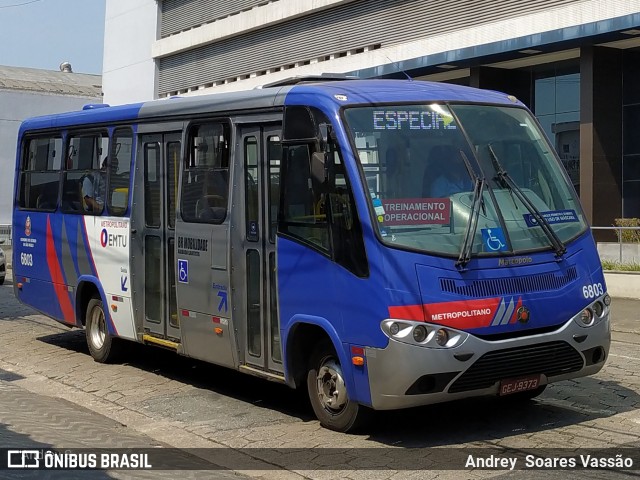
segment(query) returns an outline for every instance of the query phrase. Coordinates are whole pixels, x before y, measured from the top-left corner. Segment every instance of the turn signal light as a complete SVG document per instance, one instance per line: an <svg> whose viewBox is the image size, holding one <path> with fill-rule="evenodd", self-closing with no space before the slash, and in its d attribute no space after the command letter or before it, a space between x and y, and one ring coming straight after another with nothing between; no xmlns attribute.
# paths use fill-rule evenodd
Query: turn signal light
<svg viewBox="0 0 640 480"><path fill-rule="evenodd" d="M353 365L358 366L363 366L364 364L364 358L360 356L354 356L353 358L352 356L352 361Z"/></svg>
<svg viewBox="0 0 640 480"><path fill-rule="evenodd" d="M217 335L222 335L223 333L223 329L219 327L216 327L214 330Z"/></svg>

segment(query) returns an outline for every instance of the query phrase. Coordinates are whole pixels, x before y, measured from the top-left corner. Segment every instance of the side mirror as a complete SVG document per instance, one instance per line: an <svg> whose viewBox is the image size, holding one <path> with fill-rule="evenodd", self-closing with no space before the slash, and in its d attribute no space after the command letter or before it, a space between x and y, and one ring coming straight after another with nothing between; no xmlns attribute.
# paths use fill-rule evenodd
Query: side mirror
<svg viewBox="0 0 640 480"><path fill-rule="evenodd" d="M317 151L312 153L311 160L311 175L314 181L318 182L320 184L324 183L327 177L327 173L325 163L325 154Z"/></svg>
<svg viewBox="0 0 640 480"><path fill-rule="evenodd" d="M330 132L330 128L327 124L323 123L318 126L321 143L321 144L325 150L327 148L329 137Z"/></svg>

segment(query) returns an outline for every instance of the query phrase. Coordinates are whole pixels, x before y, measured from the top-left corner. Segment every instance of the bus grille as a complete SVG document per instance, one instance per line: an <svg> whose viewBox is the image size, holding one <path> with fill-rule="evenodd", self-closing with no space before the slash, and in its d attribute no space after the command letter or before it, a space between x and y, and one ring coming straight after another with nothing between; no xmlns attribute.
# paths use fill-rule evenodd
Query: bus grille
<svg viewBox="0 0 640 480"><path fill-rule="evenodd" d="M536 345L511 348L486 353L455 381L448 391L454 393L486 388L490 387L497 382L504 379L511 379L536 374L543 374L547 376L553 376L581 370L584 364L582 356L565 341L557 341Z"/></svg>
<svg viewBox="0 0 640 480"><path fill-rule="evenodd" d="M470 297L486 297L509 294L521 294L535 292L557 290L572 282L578 278L576 267L569 267L565 274L557 275L553 273L545 273L527 276L476 280L469 284L453 279L448 279L444 278L440 279L441 288L444 292L448 292Z"/></svg>

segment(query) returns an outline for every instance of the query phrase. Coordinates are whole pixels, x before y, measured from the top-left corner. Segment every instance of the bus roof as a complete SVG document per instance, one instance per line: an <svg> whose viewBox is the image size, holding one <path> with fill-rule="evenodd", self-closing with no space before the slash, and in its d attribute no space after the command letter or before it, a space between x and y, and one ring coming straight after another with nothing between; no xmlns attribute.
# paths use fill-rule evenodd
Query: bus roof
<svg viewBox="0 0 640 480"><path fill-rule="evenodd" d="M245 112L280 107L289 104L332 105L336 108L349 105L366 104L448 101L457 102L476 102L514 105L513 98L504 93L450 84L412 80L369 80L315 81L302 82L292 85L236 92L172 98L126 105L91 109L32 118L24 121L21 127L21 134L26 131L94 124L107 124L117 122L133 122L173 116L194 115L210 113Z"/></svg>

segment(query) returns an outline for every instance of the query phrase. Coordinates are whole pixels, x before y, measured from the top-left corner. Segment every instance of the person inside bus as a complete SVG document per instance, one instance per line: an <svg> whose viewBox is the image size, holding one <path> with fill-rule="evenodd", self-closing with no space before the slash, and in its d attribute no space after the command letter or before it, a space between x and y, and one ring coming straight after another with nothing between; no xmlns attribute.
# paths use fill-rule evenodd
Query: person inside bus
<svg viewBox="0 0 640 480"><path fill-rule="evenodd" d="M391 198L401 198L406 197L407 186L405 184L409 177L410 163L410 143L407 136L393 137L392 143L387 149L385 153L387 172L387 195Z"/></svg>
<svg viewBox="0 0 640 480"><path fill-rule="evenodd" d="M104 207L104 199L106 187L106 174L110 164L112 172L116 172L118 167L116 158L105 157L102 163L100 171L85 176L82 182L82 196L84 211L100 214Z"/></svg>
<svg viewBox="0 0 640 480"><path fill-rule="evenodd" d="M435 198L444 198L460 192L469 191L473 188L468 172L459 152L454 146L448 145L439 145L432 148L430 153L429 160L431 168L425 171L425 186L428 185L435 171L439 172L429 187L425 187L425 195Z"/></svg>
<svg viewBox="0 0 640 480"><path fill-rule="evenodd" d="M214 169L212 170L207 170L205 175L203 195L196 203L196 215L198 219L215 223L219 223L225 219L228 193L228 170L224 169Z"/></svg>

